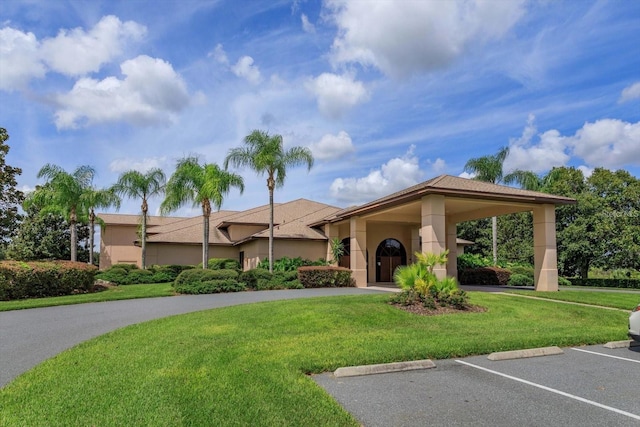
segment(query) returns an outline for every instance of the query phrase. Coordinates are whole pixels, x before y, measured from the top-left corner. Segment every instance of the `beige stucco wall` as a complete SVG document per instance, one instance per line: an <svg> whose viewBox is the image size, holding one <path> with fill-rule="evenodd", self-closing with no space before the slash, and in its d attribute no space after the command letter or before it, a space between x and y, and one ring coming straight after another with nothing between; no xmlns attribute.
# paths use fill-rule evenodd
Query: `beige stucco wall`
<svg viewBox="0 0 640 427"><path fill-rule="evenodd" d="M164 265L168 264L187 265L196 265L202 262L202 244L177 244L151 243L147 242L147 265ZM238 259L239 252L237 247L229 247L223 246L209 245L209 258L225 258Z"/></svg>
<svg viewBox="0 0 640 427"><path fill-rule="evenodd" d="M236 242L254 234L264 230L268 228L263 225L240 225L232 224L227 229L230 240Z"/></svg>
<svg viewBox="0 0 640 427"><path fill-rule="evenodd" d="M306 259L317 260L326 256L326 246L328 244L324 241L274 239L274 259L276 260L285 256L291 258L301 257ZM244 265L242 266L244 270L252 269L257 267L258 263L264 259L268 259L268 239L258 239L241 245L238 250L244 252Z"/></svg>
<svg viewBox="0 0 640 427"><path fill-rule="evenodd" d="M244 262L242 267L244 271L252 269L257 267L258 263L263 259L268 258L268 239L260 239L251 241L241 245L239 251L244 251Z"/></svg>
<svg viewBox="0 0 640 427"><path fill-rule="evenodd" d="M101 229L99 268L104 269L109 268L111 265L119 263L133 263L140 267L141 263L141 248L134 245L134 242L137 238L136 230L138 226L132 225L109 225Z"/></svg>

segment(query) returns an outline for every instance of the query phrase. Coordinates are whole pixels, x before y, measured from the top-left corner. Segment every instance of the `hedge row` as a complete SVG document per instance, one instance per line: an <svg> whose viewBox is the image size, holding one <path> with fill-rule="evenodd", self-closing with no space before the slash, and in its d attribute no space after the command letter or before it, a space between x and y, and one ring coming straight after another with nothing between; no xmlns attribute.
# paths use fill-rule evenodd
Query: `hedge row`
<svg viewBox="0 0 640 427"><path fill-rule="evenodd" d="M463 285L498 285L502 286L508 284L511 273L509 270L497 267L483 267L481 268L469 269L461 271L459 275L459 282Z"/></svg>
<svg viewBox="0 0 640 427"><path fill-rule="evenodd" d="M607 279L601 278L569 278L571 285L578 286L603 287L626 288L636 289L640 289L640 279L622 278L611 278Z"/></svg>
<svg viewBox="0 0 640 427"><path fill-rule="evenodd" d="M0 261L0 300L9 300L67 295L78 293L85 293L92 290L95 275L97 271L96 267L82 262L60 261L37 261L31 262L9 261Z"/></svg>
<svg viewBox="0 0 640 427"><path fill-rule="evenodd" d="M140 269L134 264L116 264L111 267L103 271L101 271L96 275L96 279L99 279L119 285L160 283L166 283L173 282L180 273L185 270L194 268L193 266L175 265L171 265L151 266L145 270Z"/></svg>
<svg viewBox="0 0 640 427"><path fill-rule="evenodd" d="M304 288L335 287L351 287L355 286L355 281L351 276L351 270L343 267L325 266L309 266L298 268L298 278Z"/></svg>

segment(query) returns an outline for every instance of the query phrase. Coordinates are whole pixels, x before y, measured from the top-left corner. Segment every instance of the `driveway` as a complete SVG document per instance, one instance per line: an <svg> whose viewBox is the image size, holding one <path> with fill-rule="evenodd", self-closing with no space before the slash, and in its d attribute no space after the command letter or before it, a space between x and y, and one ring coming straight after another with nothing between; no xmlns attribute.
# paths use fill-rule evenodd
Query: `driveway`
<svg viewBox="0 0 640 427"><path fill-rule="evenodd" d="M268 301L314 297L376 293L381 291L356 288L322 288L314 289L248 292L202 295L196 295L104 302L0 312L0 387L4 386L20 374L63 351L84 341L122 327L158 318L221 307Z"/></svg>
<svg viewBox="0 0 640 427"><path fill-rule="evenodd" d="M579 426L640 426L640 409L638 387L640 383L640 347L611 349L598 345L563 349L565 354L514 360L492 361L483 356L435 361L436 368L424 370L354 377L335 377L330 373L314 376L315 381L324 388L348 411L367 427L388 426Z"/></svg>

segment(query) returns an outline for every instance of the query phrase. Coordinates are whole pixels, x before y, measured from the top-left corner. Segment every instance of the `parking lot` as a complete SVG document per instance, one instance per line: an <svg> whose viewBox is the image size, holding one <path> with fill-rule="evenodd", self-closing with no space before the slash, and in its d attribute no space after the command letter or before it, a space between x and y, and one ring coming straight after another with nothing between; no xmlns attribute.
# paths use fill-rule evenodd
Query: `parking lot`
<svg viewBox="0 0 640 427"><path fill-rule="evenodd" d="M640 347L608 349L598 345L563 349L564 353L559 355L500 361L492 361L483 356L434 361L437 368L422 370L353 377L335 377L331 374L318 375L313 378L365 426L515 426L640 426Z"/></svg>

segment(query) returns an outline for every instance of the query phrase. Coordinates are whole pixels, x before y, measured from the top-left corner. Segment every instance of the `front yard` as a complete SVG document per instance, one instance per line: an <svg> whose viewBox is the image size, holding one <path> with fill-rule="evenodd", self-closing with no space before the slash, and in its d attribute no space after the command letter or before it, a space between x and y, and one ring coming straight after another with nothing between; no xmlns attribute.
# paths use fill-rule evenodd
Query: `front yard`
<svg viewBox="0 0 640 427"><path fill-rule="evenodd" d="M514 349L554 345L565 346L599 343L626 338L626 313L522 298L473 292L470 302L487 307L487 312L429 316L418 316L398 309L386 303L388 295L348 296L262 303L211 310L166 318L124 328L84 343L53 358L21 376L0 391L0 426L87 425L146 425L163 426L196 425L296 425L358 426L357 422L305 374L332 370L344 366L429 358L440 359Z"/></svg>

